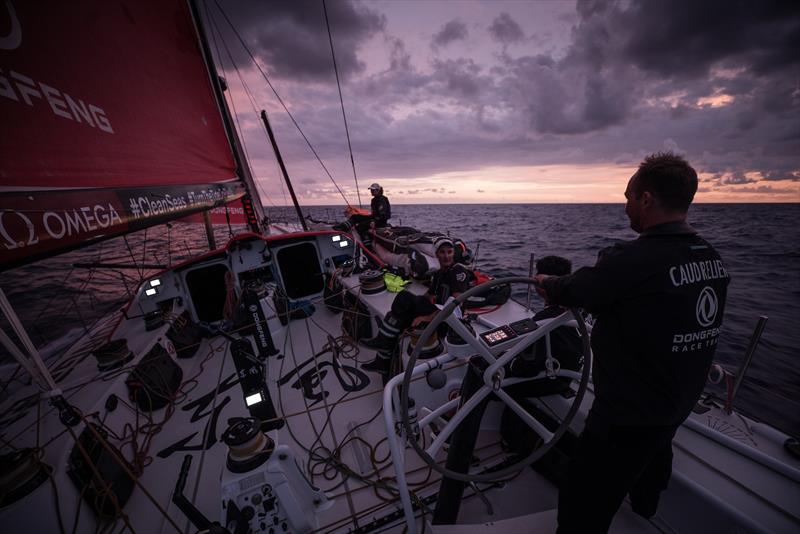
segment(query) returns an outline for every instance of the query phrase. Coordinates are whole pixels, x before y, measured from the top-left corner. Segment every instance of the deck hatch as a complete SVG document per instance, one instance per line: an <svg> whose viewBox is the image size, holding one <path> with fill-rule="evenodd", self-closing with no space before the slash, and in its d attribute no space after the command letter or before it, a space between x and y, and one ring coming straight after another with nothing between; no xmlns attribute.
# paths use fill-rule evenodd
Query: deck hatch
<svg viewBox="0 0 800 534"><path fill-rule="evenodd" d="M307 242L280 248L277 253L277 260L280 273L286 295L291 299L298 299L321 293L324 288L324 280L317 250L314 244Z"/></svg>

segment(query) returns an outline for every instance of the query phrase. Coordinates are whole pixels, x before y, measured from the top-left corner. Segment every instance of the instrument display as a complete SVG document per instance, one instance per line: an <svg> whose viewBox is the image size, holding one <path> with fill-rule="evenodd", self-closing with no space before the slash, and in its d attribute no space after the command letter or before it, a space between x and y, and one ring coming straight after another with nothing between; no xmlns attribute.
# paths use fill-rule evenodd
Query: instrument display
<svg viewBox="0 0 800 534"><path fill-rule="evenodd" d="M480 336L489 347L493 347L499 344L517 337L519 336L507 324L480 334Z"/></svg>

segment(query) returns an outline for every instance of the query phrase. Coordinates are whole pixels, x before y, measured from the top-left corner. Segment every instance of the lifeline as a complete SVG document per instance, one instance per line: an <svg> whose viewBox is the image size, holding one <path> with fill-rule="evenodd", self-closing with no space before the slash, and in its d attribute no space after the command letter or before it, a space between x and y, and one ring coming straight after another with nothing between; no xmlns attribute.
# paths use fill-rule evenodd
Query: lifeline
<svg viewBox="0 0 800 534"><path fill-rule="evenodd" d="M697 262L693 262L671 267L669 273L672 283L676 287L686 284L703 281L729 277L720 259Z"/></svg>

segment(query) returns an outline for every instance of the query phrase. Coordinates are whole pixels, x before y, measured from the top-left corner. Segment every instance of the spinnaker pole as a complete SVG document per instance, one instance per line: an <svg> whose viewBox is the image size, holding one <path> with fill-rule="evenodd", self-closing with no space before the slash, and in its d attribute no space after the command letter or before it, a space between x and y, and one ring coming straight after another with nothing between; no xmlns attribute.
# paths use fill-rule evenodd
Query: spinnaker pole
<svg viewBox="0 0 800 534"><path fill-rule="evenodd" d="M276 141L274 134L267 117L266 111L262 109L261 116L262 120L265 126L279 165L288 189L297 213L301 225L304 231L309 231L300 206L296 196L291 182Z"/></svg>

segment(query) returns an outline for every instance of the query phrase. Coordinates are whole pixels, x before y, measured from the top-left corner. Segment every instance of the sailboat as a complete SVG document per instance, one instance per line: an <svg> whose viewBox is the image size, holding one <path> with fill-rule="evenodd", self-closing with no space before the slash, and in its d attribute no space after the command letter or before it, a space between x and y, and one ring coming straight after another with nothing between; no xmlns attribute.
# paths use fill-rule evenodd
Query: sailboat
<svg viewBox="0 0 800 534"><path fill-rule="evenodd" d="M513 299L465 313L465 301L501 285L532 283L526 277L491 280L448 302L425 330L404 337L400 350L403 371L384 379L359 367L376 355L358 340L375 335L396 294L386 285L386 262L363 244L356 232L268 226L207 45L201 13L194 1L166 0L159 2L83 2L78 4L5 2L11 29L0 41L0 105L4 122L0 156L0 266L9 269L140 229L240 201L250 231L233 237L228 244L145 277L128 304L100 321L45 362L3 293L0 305L13 333L2 332L1 342L29 381L3 379L6 395L0 410L0 526L10 532L527 532L554 531L557 471L591 404L589 328L577 310L538 322L527 304ZM674 476L655 517L645 521L624 504L611 527L612 532L796 532L800 527L800 461L788 435L737 413L730 405L706 396L676 435ZM492 364L479 395L496 395L482 419L464 493L455 525L432 524L442 476L460 476L444 468L455 428L475 404L459 402L461 384L469 358L477 354ZM505 377L501 369L514 357L564 324L582 331L585 364L579 372L550 367L536 378L573 380L568 391L530 399L527 408L502 392L521 378ZM538 437L539 446L524 459L509 452L499 433L503 405L516 412ZM395 270L409 292L425 293L423 277ZM447 324L455 335L435 338L438 325Z"/></svg>

